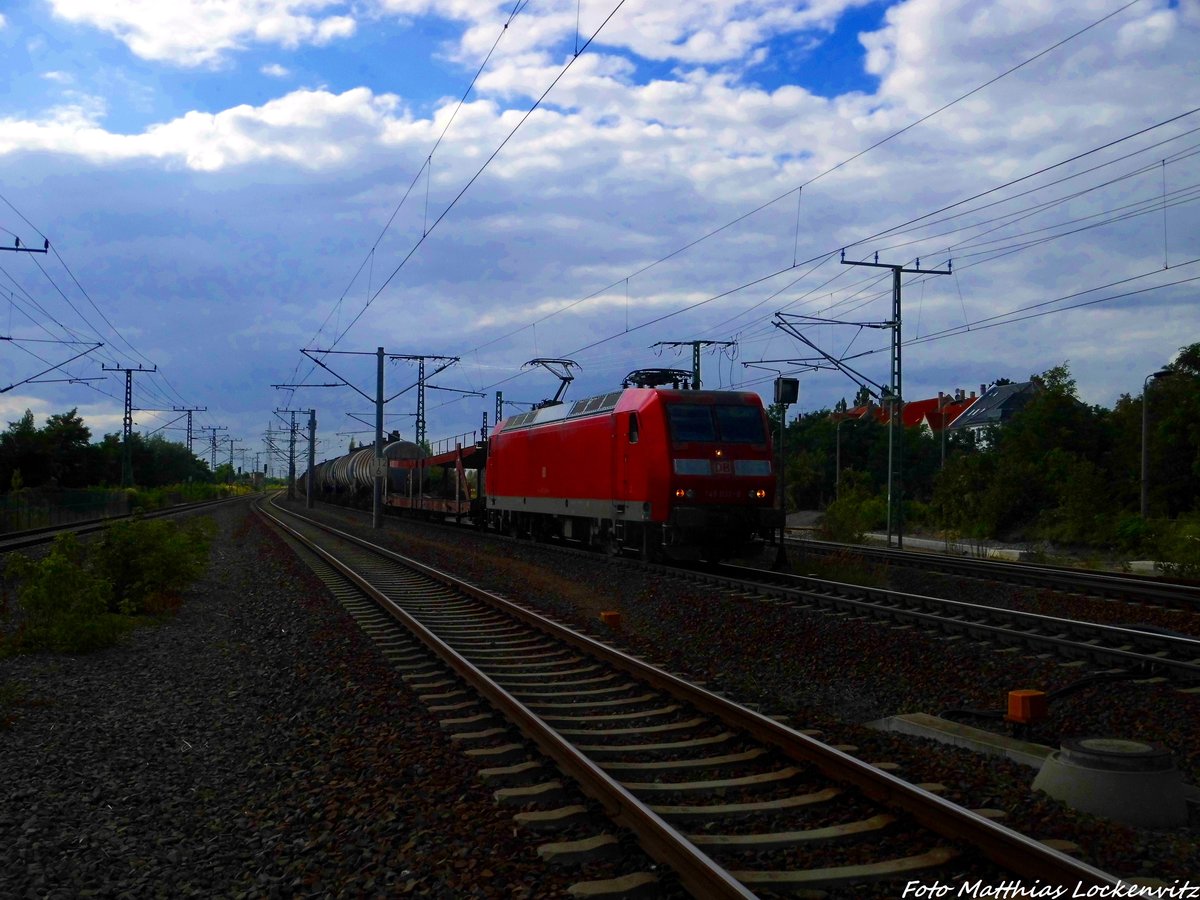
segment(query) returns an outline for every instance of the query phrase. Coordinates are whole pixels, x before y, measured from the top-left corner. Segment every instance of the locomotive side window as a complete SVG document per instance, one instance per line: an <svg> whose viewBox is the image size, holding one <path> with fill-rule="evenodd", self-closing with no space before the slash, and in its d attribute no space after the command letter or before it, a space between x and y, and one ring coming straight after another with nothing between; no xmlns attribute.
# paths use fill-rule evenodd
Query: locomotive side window
<svg viewBox="0 0 1200 900"><path fill-rule="evenodd" d="M718 440L710 406L690 403L674 403L667 406L671 438L676 443L699 442L712 442Z"/></svg>
<svg viewBox="0 0 1200 900"><path fill-rule="evenodd" d="M629 430L628 434L629 438L629 443L633 444L638 443L639 437L639 426L637 412L629 414Z"/></svg>
<svg viewBox="0 0 1200 900"><path fill-rule="evenodd" d="M714 408L722 440L735 443L749 443L762 444L766 442L760 410L756 407L743 405L719 405Z"/></svg>

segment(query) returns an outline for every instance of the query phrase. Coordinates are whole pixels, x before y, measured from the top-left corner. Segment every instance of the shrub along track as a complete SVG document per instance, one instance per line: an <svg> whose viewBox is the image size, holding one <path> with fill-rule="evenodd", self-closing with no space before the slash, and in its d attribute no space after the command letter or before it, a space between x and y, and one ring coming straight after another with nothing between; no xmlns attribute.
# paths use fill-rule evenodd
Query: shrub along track
<svg viewBox="0 0 1200 900"><path fill-rule="evenodd" d="M1014 874L1055 884L1114 884L1113 878L845 754L525 609L339 532L335 536L289 519L292 531L427 644L471 689L466 692L455 680L430 671L422 687L441 701L459 700L449 727L459 728L461 740L482 740L481 753L522 755L503 726L482 727L489 717L474 692L482 695L625 826L632 829L648 852L671 867L688 887L709 896L746 896L745 884L761 891L799 886L840 888L859 893L864 883L924 872L924 876L997 882ZM542 766L533 758L508 773L528 772L536 782ZM672 825L690 831L686 841Z"/></svg>

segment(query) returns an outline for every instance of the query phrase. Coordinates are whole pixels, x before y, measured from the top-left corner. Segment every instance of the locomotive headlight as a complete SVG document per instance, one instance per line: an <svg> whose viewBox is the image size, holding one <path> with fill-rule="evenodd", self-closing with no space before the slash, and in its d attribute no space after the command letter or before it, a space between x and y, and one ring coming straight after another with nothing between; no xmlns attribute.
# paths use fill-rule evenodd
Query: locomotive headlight
<svg viewBox="0 0 1200 900"><path fill-rule="evenodd" d="M718 458L719 458L723 456L723 450L719 449L716 449L714 455Z"/></svg>
<svg viewBox="0 0 1200 900"><path fill-rule="evenodd" d="M676 498L684 498L686 495L685 489L679 488L674 491Z"/></svg>
<svg viewBox="0 0 1200 900"><path fill-rule="evenodd" d="M766 493L765 489L750 490L750 497L754 499L763 499L766 497Z"/></svg>

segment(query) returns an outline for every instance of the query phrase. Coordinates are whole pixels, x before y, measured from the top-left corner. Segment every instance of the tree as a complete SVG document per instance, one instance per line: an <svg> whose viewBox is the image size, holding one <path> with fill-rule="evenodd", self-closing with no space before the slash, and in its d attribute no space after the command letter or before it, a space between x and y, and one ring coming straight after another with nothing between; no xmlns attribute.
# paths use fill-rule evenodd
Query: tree
<svg viewBox="0 0 1200 900"><path fill-rule="evenodd" d="M92 463L93 451L91 444L91 433L77 412L77 408L73 408L69 412L50 416L41 432L42 445L47 456L50 476L58 485L65 487L82 487L89 484L91 475L95 467Z"/></svg>
<svg viewBox="0 0 1200 900"><path fill-rule="evenodd" d="M21 486L35 487L44 484L49 476L48 462L43 451L41 435L36 427L32 411L28 409L19 420L9 423L9 427L0 437L0 488L8 489L15 484L17 489Z"/></svg>
<svg viewBox="0 0 1200 900"><path fill-rule="evenodd" d="M1149 402L1147 436L1151 509L1173 518L1200 507L1200 342L1180 348L1175 360L1165 367L1172 375L1151 381L1144 402Z"/></svg>

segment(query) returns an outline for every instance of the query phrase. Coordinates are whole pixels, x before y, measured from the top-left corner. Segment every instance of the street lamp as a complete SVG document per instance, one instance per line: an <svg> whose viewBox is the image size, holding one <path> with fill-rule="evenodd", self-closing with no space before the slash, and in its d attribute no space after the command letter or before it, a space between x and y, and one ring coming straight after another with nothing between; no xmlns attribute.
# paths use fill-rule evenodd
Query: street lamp
<svg viewBox="0 0 1200 900"><path fill-rule="evenodd" d="M774 382L774 399L780 410L779 453L778 489L780 506L779 539L775 567L781 571L787 567L787 556L785 544L787 510L784 441L787 406L798 402L798 379L779 377Z"/></svg>
<svg viewBox="0 0 1200 900"><path fill-rule="evenodd" d="M1151 380L1171 376L1175 374L1172 370L1164 369L1147 375L1144 381L1142 400L1141 458L1140 489L1140 514L1143 520L1147 519L1148 511L1148 465L1147 442L1148 404L1148 385Z"/></svg>

